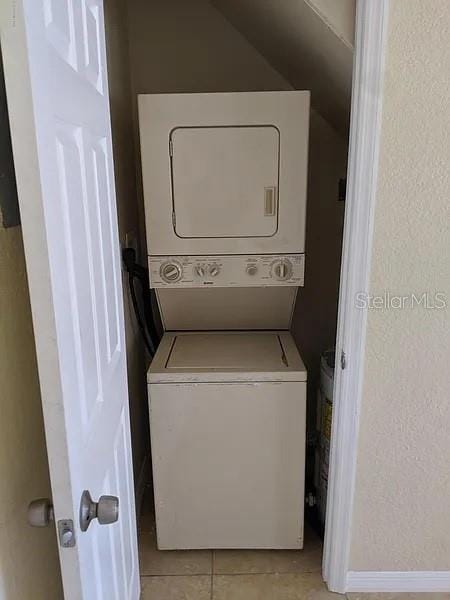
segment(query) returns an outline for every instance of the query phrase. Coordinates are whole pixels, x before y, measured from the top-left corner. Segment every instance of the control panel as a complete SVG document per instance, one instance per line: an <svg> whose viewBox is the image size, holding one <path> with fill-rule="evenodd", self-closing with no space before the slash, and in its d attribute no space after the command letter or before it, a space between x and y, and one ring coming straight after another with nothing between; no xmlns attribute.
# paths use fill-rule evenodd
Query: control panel
<svg viewBox="0 0 450 600"><path fill-rule="evenodd" d="M304 254L295 254L291 255L262 255L190 256L149 256L150 287L154 288L177 287L193 287L198 288L211 286L220 287L227 287L304 286Z"/></svg>

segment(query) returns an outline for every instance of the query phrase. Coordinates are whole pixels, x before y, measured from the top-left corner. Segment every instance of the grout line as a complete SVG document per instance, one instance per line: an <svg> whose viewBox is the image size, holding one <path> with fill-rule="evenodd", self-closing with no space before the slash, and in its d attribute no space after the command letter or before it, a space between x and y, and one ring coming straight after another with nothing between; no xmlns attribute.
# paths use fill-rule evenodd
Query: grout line
<svg viewBox="0 0 450 600"><path fill-rule="evenodd" d="M321 574L320 570L314 571L298 571L294 570L284 571L274 570L254 571L222 572L214 573L212 568L211 572L181 573L160 573L146 574L141 572L141 577L151 578L154 577L175 577L206 576L213 575L230 577L230 576L259 575L316 575Z"/></svg>
<svg viewBox="0 0 450 600"><path fill-rule="evenodd" d="M273 575L285 576L290 575L316 575L320 574L320 571L260 571L257 572L248 571L244 572L224 573L215 573L216 576L225 577L254 576ZM140 577L143 578L172 577L206 577L215 574L210 572L204 573L169 573L147 574L141 573Z"/></svg>
<svg viewBox="0 0 450 600"><path fill-rule="evenodd" d="M215 558L215 552L213 549L211 552L211 581L210 596L210 600L213 600L214 588L214 582Z"/></svg>
<svg viewBox="0 0 450 600"><path fill-rule="evenodd" d="M205 573L165 573L151 574L147 574L141 573L141 578L145 578L168 577L206 577L211 575L210 571Z"/></svg>
<svg viewBox="0 0 450 600"><path fill-rule="evenodd" d="M308 569L296 569L280 570L274 569L258 571L250 570L236 571L222 571L214 572L214 574L219 575L224 575L228 576L233 575L252 575L277 574L281 575L288 574L308 575L315 574L321 574L321 567L314 568L312 567Z"/></svg>
<svg viewBox="0 0 450 600"><path fill-rule="evenodd" d="M287 575L321 575L321 570L313 571L301 571L291 570L287 571L273 570L271 571L253 571L231 572L219 572L214 574L217 576L224 576L228 577L232 576L257 575L278 575L282 576Z"/></svg>
<svg viewBox="0 0 450 600"><path fill-rule="evenodd" d="M141 574L140 579L149 579L161 577L172 577L176 578L187 577L187 578L194 577L206 577L210 576L210 573L195 573L193 574L189 573L185 573L183 574L174 574L166 575L162 574L154 575L142 575Z"/></svg>

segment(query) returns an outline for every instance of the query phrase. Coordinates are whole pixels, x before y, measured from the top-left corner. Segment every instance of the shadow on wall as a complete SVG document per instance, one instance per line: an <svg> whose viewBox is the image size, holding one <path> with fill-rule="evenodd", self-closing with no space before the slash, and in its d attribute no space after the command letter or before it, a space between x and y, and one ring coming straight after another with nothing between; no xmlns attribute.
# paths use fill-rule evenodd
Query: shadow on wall
<svg viewBox="0 0 450 600"><path fill-rule="evenodd" d="M128 40L126 27L127 15L127 7L126 0L108 0L105 4L105 22L111 121L112 125L112 139L115 169L115 179L120 243L124 248L128 239L137 240L140 228L137 197L134 149L134 141L130 133L132 129L132 101ZM128 387L129 398L134 480L138 512L145 483L149 477L147 458L150 452L148 406L146 384L147 359L132 306L126 274L124 270L122 282L124 297L124 319L126 336Z"/></svg>
<svg viewBox="0 0 450 600"><path fill-rule="evenodd" d="M293 318L292 331L308 371L308 423L314 427L316 394L320 368L320 357L322 352L335 345L342 241L345 203L338 200L338 185L339 179L346 176L347 160L347 142L319 115L312 110L311 114L306 237L305 287L299 290L298 296Z"/></svg>
<svg viewBox="0 0 450 600"><path fill-rule="evenodd" d="M51 496L34 341L21 231L19 227L7 229L0 228L0 342L0 388L2 392L2 413L0 421L0 477L1 485L0 502L0 597L5 600L25 598L44 598L48 600L58 600L63 597L61 583L56 538L54 527L39 529L32 528L27 524L26 513L28 503L35 498Z"/></svg>
<svg viewBox="0 0 450 600"><path fill-rule="evenodd" d="M12 227L20 224L20 218L13 158L7 105L5 84L2 57L0 48L0 156L0 224L4 227Z"/></svg>
<svg viewBox="0 0 450 600"><path fill-rule="evenodd" d="M44 497L51 498L49 475L29 296L19 213L2 65L0 56L0 130L3 134L0 143L0 246L0 379L1 399L0 446L0 598L4 600L41 598L58 600L63 597L55 531L54 527L34 529L27 524L27 506L32 499Z"/></svg>

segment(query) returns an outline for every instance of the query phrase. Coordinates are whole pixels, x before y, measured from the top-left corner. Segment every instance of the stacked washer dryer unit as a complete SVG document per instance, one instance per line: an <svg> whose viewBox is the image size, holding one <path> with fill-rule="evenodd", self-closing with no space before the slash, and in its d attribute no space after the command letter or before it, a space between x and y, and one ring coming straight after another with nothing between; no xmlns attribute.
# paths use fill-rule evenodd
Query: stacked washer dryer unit
<svg viewBox="0 0 450 600"><path fill-rule="evenodd" d="M150 282L156 293L165 333L148 372L152 458L158 545L159 549L208 548L301 548L303 543L306 371L289 331L298 286L303 286L309 110L309 92L284 92L142 95L138 99Z"/></svg>

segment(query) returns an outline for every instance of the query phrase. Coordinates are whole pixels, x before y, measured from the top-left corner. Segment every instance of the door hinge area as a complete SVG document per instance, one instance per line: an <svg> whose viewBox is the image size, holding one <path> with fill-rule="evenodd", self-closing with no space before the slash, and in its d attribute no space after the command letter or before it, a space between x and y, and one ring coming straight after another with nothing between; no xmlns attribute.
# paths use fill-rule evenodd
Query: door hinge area
<svg viewBox="0 0 450 600"><path fill-rule="evenodd" d="M173 155L173 142L170 138L169 143L169 156L172 157Z"/></svg>
<svg viewBox="0 0 450 600"><path fill-rule="evenodd" d="M311 508L317 505L317 500L316 495L311 492L310 492L306 495L305 499L305 503L307 507Z"/></svg>
<svg viewBox="0 0 450 600"><path fill-rule="evenodd" d="M172 222L174 230L176 229L176 215L174 211L172 213Z"/></svg>
<svg viewBox="0 0 450 600"><path fill-rule="evenodd" d="M343 370L346 368L347 364L347 359L346 354L342 349L341 352L340 361L341 369Z"/></svg>

